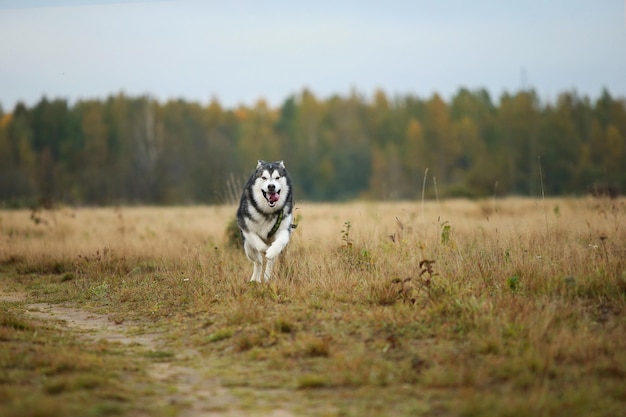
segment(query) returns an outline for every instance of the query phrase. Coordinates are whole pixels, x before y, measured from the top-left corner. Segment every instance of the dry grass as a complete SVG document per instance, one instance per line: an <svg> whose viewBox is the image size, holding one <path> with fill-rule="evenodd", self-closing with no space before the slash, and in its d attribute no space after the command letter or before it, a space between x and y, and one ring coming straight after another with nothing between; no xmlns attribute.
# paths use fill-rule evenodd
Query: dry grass
<svg viewBox="0 0 626 417"><path fill-rule="evenodd" d="M164 330L172 350L197 350L210 375L232 390L263 390L264 394L237 405L245 411L281 407L300 415L541 415L617 416L626 406L626 200L564 199L544 200L508 199L495 202L355 203L340 205L300 204L296 213L299 225L277 271L278 275L269 285L252 285L246 281L252 269L242 252L229 246L224 234L235 207L64 209L40 212L36 223L26 211L0 211L0 269L5 290L27 290L31 301L68 302ZM11 396L11 377L0 381L5 396ZM14 325L3 323L2 332L15 332ZM274 396L270 404L260 398L270 392Z"/></svg>

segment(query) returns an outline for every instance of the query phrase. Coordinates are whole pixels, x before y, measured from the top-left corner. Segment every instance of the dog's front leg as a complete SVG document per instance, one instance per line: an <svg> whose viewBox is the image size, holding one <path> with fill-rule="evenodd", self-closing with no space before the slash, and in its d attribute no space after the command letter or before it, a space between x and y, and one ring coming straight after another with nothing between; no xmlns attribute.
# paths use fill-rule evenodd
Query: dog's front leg
<svg viewBox="0 0 626 417"><path fill-rule="evenodd" d="M253 264L253 272L250 281L262 282L261 278L263 267L263 258L262 254L255 249L251 248L246 250L246 253Z"/></svg>
<svg viewBox="0 0 626 417"><path fill-rule="evenodd" d="M252 282L262 282L261 276L262 272L263 266L262 262L259 262L255 260L253 263L254 267L253 268L253 273L250 280Z"/></svg>
<svg viewBox="0 0 626 417"><path fill-rule="evenodd" d="M249 232L243 232L244 238L244 249L249 258L250 256L248 250L253 249L262 254L266 253L268 246L257 234Z"/></svg>
<svg viewBox="0 0 626 417"><path fill-rule="evenodd" d="M274 264L278 256L286 246L288 244L290 237L289 230L282 230L277 233L274 241L267 250L265 254L267 260L264 277L266 281L269 281L271 277Z"/></svg>
<svg viewBox="0 0 626 417"><path fill-rule="evenodd" d="M271 259L267 259L267 260L264 273L264 278L267 283L270 279L271 279L273 267L275 262L277 258L273 258Z"/></svg>
<svg viewBox="0 0 626 417"><path fill-rule="evenodd" d="M275 239L269 247L265 253L267 259L272 260L278 256L289 242L290 238L289 230L282 230L278 232L277 231Z"/></svg>
<svg viewBox="0 0 626 417"><path fill-rule="evenodd" d="M244 250L248 258L252 261L254 266L253 273L250 280L251 281L261 282L262 281L261 277L263 268L263 253L267 250L267 245L256 235L252 234L248 234L243 236L245 237L244 244Z"/></svg>

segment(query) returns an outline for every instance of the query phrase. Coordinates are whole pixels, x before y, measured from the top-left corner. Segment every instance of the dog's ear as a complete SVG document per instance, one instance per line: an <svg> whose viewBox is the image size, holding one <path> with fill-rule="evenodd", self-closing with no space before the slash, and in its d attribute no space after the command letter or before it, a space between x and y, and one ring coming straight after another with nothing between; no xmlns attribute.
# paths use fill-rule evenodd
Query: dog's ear
<svg viewBox="0 0 626 417"><path fill-rule="evenodd" d="M277 163L281 168L285 168L285 165L283 160L279 160L281 161L276 161L276 165Z"/></svg>
<svg viewBox="0 0 626 417"><path fill-rule="evenodd" d="M262 165L266 163L266 162L262 160L258 160L257 163L256 169L257 167L257 169L261 167Z"/></svg>

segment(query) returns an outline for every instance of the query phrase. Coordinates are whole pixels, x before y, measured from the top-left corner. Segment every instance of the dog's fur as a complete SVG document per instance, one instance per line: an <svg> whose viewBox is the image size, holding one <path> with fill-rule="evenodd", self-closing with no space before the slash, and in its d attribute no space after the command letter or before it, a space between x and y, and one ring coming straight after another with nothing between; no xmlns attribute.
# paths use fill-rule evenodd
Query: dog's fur
<svg viewBox="0 0 626 417"><path fill-rule="evenodd" d="M244 240L244 251L254 265L251 281L262 282L262 274L266 281L271 278L273 267L278 256L288 244L292 227L292 218L293 202L291 180L287 172L283 161L269 162L259 160L256 169L247 182L244 188L237 213L237 222ZM265 270L263 275L263 266L265 262Z"/></svg>

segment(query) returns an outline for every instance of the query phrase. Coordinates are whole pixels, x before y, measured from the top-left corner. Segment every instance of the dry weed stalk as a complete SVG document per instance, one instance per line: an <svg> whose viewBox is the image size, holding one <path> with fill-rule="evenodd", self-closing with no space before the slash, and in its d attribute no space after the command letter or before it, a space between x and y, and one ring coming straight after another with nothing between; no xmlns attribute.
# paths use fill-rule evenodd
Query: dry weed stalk
<svg viewBox="0 0 626 417"><path fill-rule="evenodd" d="M396 278L392 280L392 284L400 287L397 291L400 299L415 304L417 301L419 295L423 290L428 297L429 300L433 301L433 297L431 293L432 283L433 276L440 275L432 269L436 261L424 259L419 262L419 272L417 276L412 276L402 279Z"/></svg>

